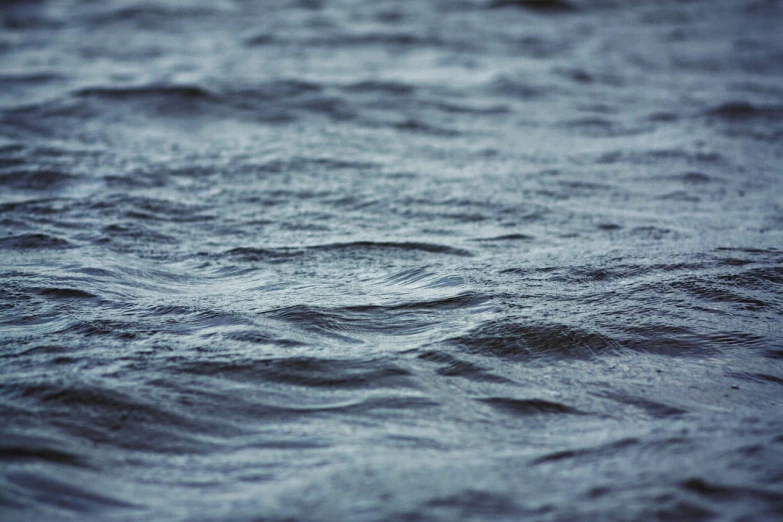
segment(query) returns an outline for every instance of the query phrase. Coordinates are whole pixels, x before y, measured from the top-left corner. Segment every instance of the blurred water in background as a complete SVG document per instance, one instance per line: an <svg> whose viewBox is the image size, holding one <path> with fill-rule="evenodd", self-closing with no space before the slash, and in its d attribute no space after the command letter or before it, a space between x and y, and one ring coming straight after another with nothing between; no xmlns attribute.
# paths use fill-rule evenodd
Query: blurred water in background
<svg viewBox="0 0 783 522"><path fill-rule="evenodd" d="M774 0L489 2L482 0L165 0L49 1L0 1L0 512L2 520L772 520L783 516L783 18L783 3Z"/></svg>

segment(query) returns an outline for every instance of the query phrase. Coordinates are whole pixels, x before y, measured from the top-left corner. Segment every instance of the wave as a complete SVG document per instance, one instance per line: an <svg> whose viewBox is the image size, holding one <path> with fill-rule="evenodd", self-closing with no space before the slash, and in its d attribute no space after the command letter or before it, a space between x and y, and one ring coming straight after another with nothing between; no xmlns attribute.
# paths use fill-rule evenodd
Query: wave
<svg viewBox="0 0 783 522"><path fill-rule="evenodd" d="M571 12L576 10L576 6L569 2L562 0L496 0L488 5L491 8L516 7L543 13L562 13Z"/></svg>
<svg viewBox="0 0 783 522"><path fill-rule="evenodd" d="M12 189L19 190L48 191L61 188L79 179L78 177L63 171L46 169L25 171L27 170L6 172L0 173L0 186L4 186Z"/></svg>
<svg viewBox="0 0 783 522"><path fill-rule="evenodd" d="M352 242L319 244L299 247L268 248L242 247L232 249L222 254L232 258L248 262L268 262L277 263L308 255L323 253L330 253L352 255L375 256L382 252L400 255L422 253L464 257L470 257L474 254L468 250L449 246L422 242L393 242L371 241L354 241Z"/></svg>
<svg viewBox="0 0 783 522"><path fill-rule="evenodd" d="M505 318L484 322L466 334L446 339L447 344L454 345L471 353L515 359L533 359L545 357L589 358L599 354L609 354L620 348L617 342L597 332L575 328L560 324L525 323L514 319Z"/></svg>
<svg viewBox="0 0 783 522"><path fill-rule="evenodd" d="M244 363L228 361L224 362L198 361L181 365L178 370L191 374L215 376L241 382L257 382L261 381L288 385L338 389L365 389L406 388L411 387L412 380L410 372L388 361L378 360L348 360L301 357L282 358L250 361Z"/></svg>
<svg viewBox="0 0 783 522"><path fill-rule="evenodd" d="M497 397L479 399L479 401L484 403L499 411L515 415L523 416L545 414L584 414L579 410L560 403L538 399L517 399Z"/></svg>
<svg viewBox="0 0 783 522"><path fill-rule="evenodd" d="M97 297L96 295L83 290L71 288L42 288L37 291L42 295L49 297L65 299L91 299Z"/></svg>
<svg viewBox="0 0 783 522"><path fill-rule="evenodd" d="M481 382L512 383L513 381L490 371L480 365L461 359L442 350L427 350L417 356L419 359L439 365L436 374L447 377L458 377Z"/></svg>
<svg viewBox="0 0 783 522"><path fill-rule="evenodd" d="M348 306L337 308L318 307L309 305L293 305L264 312L265 316L293 324L305 330L337 337L345 341L360 342L359 336L370 333L391 335L398 338L423 333L436 326L440 321L436 315L459 310L464 310L480 306L487 302L487 297L469 292L443 298L395 303L396 304Z"/></svg>
<svg viewBox="0 0 783 522"><path fill-rule="evenodd" d="M0 238L0 249L8 249L12 250L21 249L60 249L70 247L71 243L65 239L57 236L41 233L28 233L24 234L13 235Z"/></svg>
<svg viewBox="0 0 783 522"><path fill-rule="evenodd" d="M15 436L11 434L6 434L3 441L0 445L0 462L12 463L17 462L40 462L82 468L90 468L94 467L81 455L72 449L64 447L63 442L29 436Z"/></svg>
<svg viewBox="0 0 783 522"><path fill-rule="evenodd" d="M639 440L635 438L626 438L619 440L593 447L582 448L575 450L566 450L550 453L537 458L531 462L535 465L546 464L565 460L578 459L582 458L595 459L607 454L613 454L625 451L630 448L634 448L640 444Z"/></svg>
<svg viewBox="0 0 783 522"><path fill-rule="evenodd" d="M3 483L8 489L16 493L16 500L11 502L25 506L28 502L37 508L39 503L59 511L63 512L78 513L82 515L96 515L109 510L126 509L134 509L138 507L130 501L122 499L117 492L102 491L103 487L95 489L78 485L66 477L60 477L42 474L29 471L19 471L6 474Z"/></svg>
<svg viewBox="0 0 783 522"><path fill-rule="evenodd" d="M411 252L419 252L441 254L465 257L469 257L473 255L469 250L443 245L421 242L410 242L355 241L351 242L326 244L311 246L306 248L313 250L338 251L378 251L397 250Z"/></svg>
<svg viewBox="0 0 783 522"><path fill-rule="evenodd" d="M783 115L783 106L771 105L766 106L758 105L745 101L734 101L721 104L707 110L705 114L708 116L721 119L728 122L742 121L759 118L767 118L777 120Z"/></svg>

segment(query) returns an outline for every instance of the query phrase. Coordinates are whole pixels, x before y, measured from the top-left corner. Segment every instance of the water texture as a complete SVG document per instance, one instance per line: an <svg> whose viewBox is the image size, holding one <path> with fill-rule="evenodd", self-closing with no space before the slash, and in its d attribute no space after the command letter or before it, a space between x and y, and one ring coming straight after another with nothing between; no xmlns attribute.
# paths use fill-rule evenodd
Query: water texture
<svg viewBox="0 0 783 522"><path fill-rule="evenodd" d="M0 2L0 512L1 520L160 521L779 520L783 514L783 2L777 0L627 1L613 0L358 0L6 1Z"/></svg>

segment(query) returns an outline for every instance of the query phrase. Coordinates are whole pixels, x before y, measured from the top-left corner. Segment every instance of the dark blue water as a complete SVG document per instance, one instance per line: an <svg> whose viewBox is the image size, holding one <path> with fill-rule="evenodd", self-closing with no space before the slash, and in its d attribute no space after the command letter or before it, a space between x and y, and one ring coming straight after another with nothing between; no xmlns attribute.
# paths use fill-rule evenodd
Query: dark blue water
<svg viewBox="0 0 783 522"><path fill-rule="evenodd" d="M783 515L783 31L783 2L771 0L625 2L608 0L521 2L470 0L161 0L55 1L0 1L0 519L84 521L779 520Z"/></svg>

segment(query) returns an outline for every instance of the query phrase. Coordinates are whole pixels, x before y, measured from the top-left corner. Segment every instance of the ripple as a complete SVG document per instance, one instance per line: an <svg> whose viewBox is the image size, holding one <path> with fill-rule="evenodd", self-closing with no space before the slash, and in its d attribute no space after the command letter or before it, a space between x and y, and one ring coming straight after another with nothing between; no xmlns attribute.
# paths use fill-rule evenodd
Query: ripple
<svg viewBox="0 0 783 522"><path fill-rule="evenodd" d="M410 95L414 93L416 89L415 85L406 83L390 81L366 80L364 81L349 84L344 87L346 91L354 93L364 93L388 95Z"/></svg>
<svg viewBox="0 0 783 522"><path fill-rule="evenodd" d="M516 7L543 13L562 13L575 11L576 7L572 3L561 0L496 0L489 5L490 8Z"/></svg>
<svg viewBox="0 0 783 522"><path fill-rule="evenodd" d="M44 439L39 439L29 436L21 436L5 435L4 439L0 446L0 462L6 462L6 464L21 462L42 462L84 468L91 467L89 463L79 454L59 448L62 444Z"/></svg>
<svg viewBox="0 0 783 522"><path fill-rule="evenodd" d="M619 440L597 446L580 448L579 449L558 451L536 458L531 462L535 465L558 462L560 461L576 459L594 459L606 455L621 453L640 444L639 440L635 438L625 438Z"/></svg>
<svg viewBox="0 0 783 522"><path fill-rule="evenodd" d="M467 292L456 295L437 299L415 301L405 301L383 305L361 305L332 308L307 305L293 305L264 312L265 317L281 320L312 332L337 335L347 341L359 342L358 336L369 334L383 334L399 337L419 334L424 332L438 324L437 315L452 311L457 311L480 306L487 302L487 298L480 294Z"/></svg>
<svg viewBox="0 0 783 522"><path fill-rule="evenodd" d="M68 241L60 237L42 233L29 233L9 236L0 238L0 249L60 249L72 246Z"/></svg>
<svg viewBox="0 0 783 522"><path fill-rule="evenodd" d="M566 357L589 358L602 353L610 353L618 348L618 343L596 332L582 330L559 324L527 324L506 319L486 322L466 334L448 339L448 343L461 347L471 353L513 358L531 359L542 357Z"/></svg>
<svg viewBox="0 0 783 522"><path fill-rule="evenodd" d="M283 359L253 360L245 363L235 362L215 362L203 361L181 365L181 371L202 375L211 375L248 382L256 382L260 380L282 384L322 388L347 389L373 389L409 387L411 382L411 373L388 361L370 360L355 360L321 359L302 357L291 357Z"/></svg>
<svg viewBox="0 0 783 522"><path fill-rule="evenodd" d="M746 101L734 101L730 102L726 102L710 109L705 113L709 116L725 120L731 122L749 120L755 118L779 118L783 113L783 106L759 106Z"/></svg>
<svg viewBox="0 0 783 522"><path fill-rule="evenodd" d="M634 325L629 325L618 328L624 335L618 335L618 341L628 349L635 351L676 357L703 356L716 353L716 347L706 342L704 338L697 333L685 327L678 327L660 323L645 323Z"/></svg>
<svg viewBox="0 0 783 522"><path fill-rule="evenodd" d="M437 364L440 366L437 371L438 374L447 377L458 377L481 382L511 383L512 381L501 376L497 375L478 365L458 358L443 351L430 350L422 353L417 356L419 359Z"/></svg>
<svg viewBox="0 0 783 522"><path fill-rule="evenodd" d="M174 104L201 101L211 101L217 99L214 94L199 86L183 85L146 85L135 87L93 87L81 89L75 93L75 97L105 99L113 101L154 100L164 101L168 104Z"/></svg>
<svg viewBox="0 0 783 522"><path fill-rule="evenodd" d="M362 252L385 251L419 252L439 254L467 257L473 256L473 253L468 250L444 245L422 242L357 241L342 243L335 243L309 246L308 249L313 250L336 251L358 251Z"/></svg>
<svg viewBox="0 0 783 522"><path fill-rule="evenodd" d="M583 414L584 412L560 403L538 399L516 399L500 397L485 398L479 399L479 401L487 404L496 410L515 415L521 416L545 414Z"/></svg>
<svg viewBox="0 0 783 522"><path fill-rule="evenodd" d="M30 491L37 500L45 504L67 509L74 512L83 514L98 513L108 508L120 508L125 509L138 507L133 504L122 499L117 496L97 492L87 487L76 485L70 481L49 476L44 476L38 473L23 471L7 473L5 480L13 485L15 489L25 492Z"/></svg>
<svg viewBox="0 0 783 522"><path fill-rule="evenodd" d="M751 382L762 383L767 383L783 385L783 378L772 375L761 373L732 372L726 374L726 375L728 376Z"/></svg>
<svg viewBox="0 0 783 522"><path fill-rule="evenodd" d="M96 295L86 291L72 288L42 288L37 291L42 295L55 298L66 299L89 299L96 298Z"/></svg>
<svg viewBox="0 0 783 522"><path fill-rule="evenodd" d="M473 240L475 241L485 242L506 241L531 241L535 239L535 237L529 235L517 233L509 234L485 238L479 238Z"/></svg>
<svg viewBox="0 0 783 522"><path fill-rule="evenodd" d="M33 170L31 171L14 171L0 174L0 185L19 190L26 190L47 191L62 187L78 179L78 177L58 170Z"/></svg>

